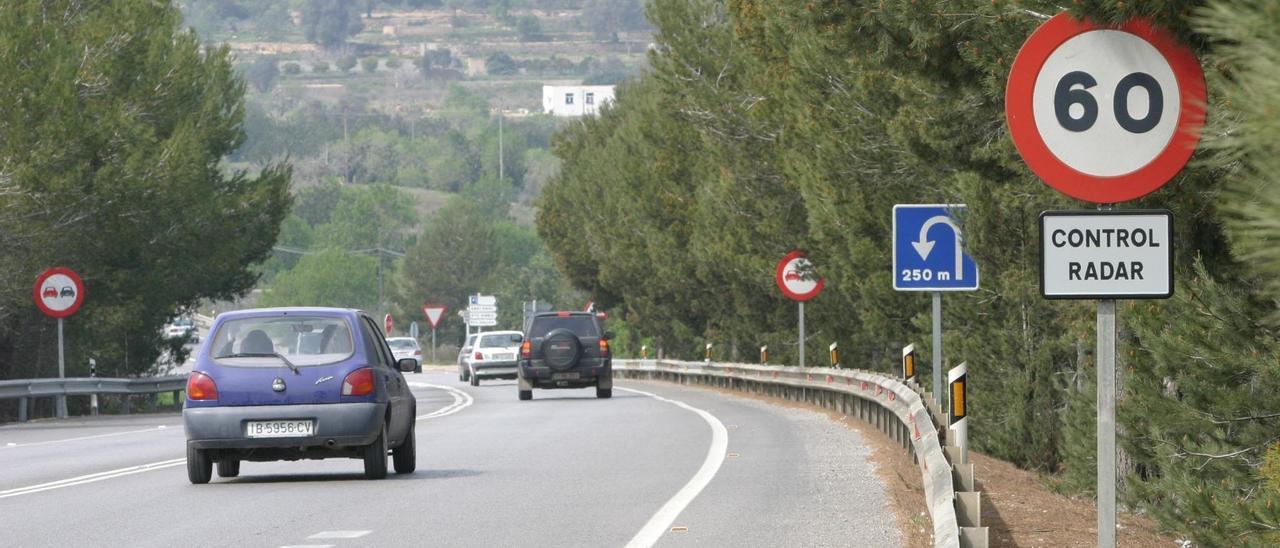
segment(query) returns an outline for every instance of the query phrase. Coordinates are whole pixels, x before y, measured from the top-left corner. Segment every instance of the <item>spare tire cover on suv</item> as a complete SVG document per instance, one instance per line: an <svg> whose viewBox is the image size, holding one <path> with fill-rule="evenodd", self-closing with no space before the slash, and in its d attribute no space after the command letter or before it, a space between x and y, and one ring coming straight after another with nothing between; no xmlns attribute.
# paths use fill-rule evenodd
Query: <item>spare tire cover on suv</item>
<svg viewBox="0 0 1280 548"><path fill-rule="evenodd" d="M553 369L567 369L576 365L582 353L582 345L576 334L568 329L561 328L550 331L542 342L541 347L543 358L547 365Z"/></svg>

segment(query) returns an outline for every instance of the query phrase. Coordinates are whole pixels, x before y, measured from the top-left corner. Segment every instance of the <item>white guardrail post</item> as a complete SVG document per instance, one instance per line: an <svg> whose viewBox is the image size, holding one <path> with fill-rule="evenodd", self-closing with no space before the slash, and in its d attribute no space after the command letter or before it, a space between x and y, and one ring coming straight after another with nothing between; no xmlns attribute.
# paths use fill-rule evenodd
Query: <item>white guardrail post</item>
<svg viewBox="0 0 1280 548"><path fill-rule="evenodd" d="M613 361L614 372L624 377L692 384L709 384L796 401L804 401L834 409L872 424L903 446L919 465L927 507L932 521L934 547L988 547L987 528L980 525L980 493L973 490L973 465L967 462L953 468L952 463L960 463L959 448L943 447L941 434L947 426L938 406L924 399L918 386L882 374L855 369L813 368L659 360L618 360ZM908 367L914 369L913 354Z"/></svg>

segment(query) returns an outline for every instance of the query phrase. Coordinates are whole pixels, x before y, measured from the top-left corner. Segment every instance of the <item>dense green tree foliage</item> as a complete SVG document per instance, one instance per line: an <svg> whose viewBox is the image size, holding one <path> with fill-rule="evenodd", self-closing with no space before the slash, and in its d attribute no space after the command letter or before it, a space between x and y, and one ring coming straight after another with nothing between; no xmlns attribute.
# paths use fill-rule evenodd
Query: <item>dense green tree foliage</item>
<svg viewBox="0 0 1280 548"><path fill-rule="evenodd" d="M346 43L347 38L359 32L363 27L359 12L359 6L346 0L306 0L301 7L301 18L304 34L307 40L327 48L340 47Z"/></svg>
<svg viewBox="0 0 1280 548"><path fill-rule="evenodd" d="M565 128L555 143L564 170L542 192L537 227L570 282L619 314L638 335L657 341L670 356L694 357L703 340L715 340L730 359L768 343L774 360L795 363L795 306L773 287L773 264L790 249L805 249L826 281L826 289L806 310L813 349L837 340L853 366L890 371L899 346L911 341L929 350L928 295L892 291L890 272L891 209L895 203L967 203L966 246L982 268L982 290L946 296L944 310L946 357L970 363L973 443L980 449L1032 469L1057 474L1065 489L1087 488L1093 475L1093 303L1043 300L1038 292L1038 215L1043 210L1087 207L1050 189L1027 170L1008 137L1003 114L1005 82L1014 56L1031 31L1060 9L1052 2L971 1L790 3L761 0L653 0L648 13L656 33L649 74L619 89L619 101L596 118ZM1260 0L1138 3L1102 0L1072 4L1078 15L1106 23L1142 16L1180 36L1203 56L1210 83L1210 130L1191 166L1158 192L1125 206L1174 211L1178 294L1171 300L1121 306L1121 432L1126 499L1160 517L1162 525L1210 545L1267 543L1276 526L1274 481L1261 472L1267 454L1280 463L1275 430L1280 403L1275 322L1280 253L1276 251L1276 116L1280 26L1274 4Z"/></svg>
<svg viewBox="0 0 1280 548"><path fill-rule="evenodd" d="M161 351L160 328L167 319L205 299L230 299L251 289L258 277L249 267L267 258L289 204L289 168L271 163L256 175L224 170L220 162L243 141L243 81L236 76L226 48L203 48L193 33L181 31L181 14L167 3L138 0L97 3L47 0L8 2L0 14L0 92L8 100L0 115L0 279L5 280L0 296L0 378L48 377L56 373L55 323L38 312L31 301L31 284L42 269L61 264L77 270L86 282L86 303L66 324L68 375L84 375L89 357L97 359L100 375L147 374Z"/></svg>

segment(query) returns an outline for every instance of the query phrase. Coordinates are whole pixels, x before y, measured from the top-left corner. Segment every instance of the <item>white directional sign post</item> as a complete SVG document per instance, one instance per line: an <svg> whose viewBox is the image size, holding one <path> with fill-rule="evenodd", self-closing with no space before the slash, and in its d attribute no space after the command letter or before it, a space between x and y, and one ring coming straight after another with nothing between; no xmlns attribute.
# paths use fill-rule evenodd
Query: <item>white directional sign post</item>
<svg viewBox="0 0 1280 548"><path fill-rule="evenodd" d="M497 312L496 297L491 295L482 295L478 294L469 296L468 319L468 325L478 327L488 327L497 325Z"/></svg>
<svg viewBox="0 0 1280 548"><path fill-rule="evenodd" d="M63 267L54 267L45 271L37 277L33 290L34 303L46 315L57 319L58 347L58 360L59 378L65 378L63 323L65 318L74 314L82 304L85 296L85 287L80 277L71 269ZM56 414L58 418L66 418L67 412L65 395L58 395L56 399Z"/></svg>
<svg viewBox="0 0 1280 548"><path fill-rule="evenodd" d="M1006 112L1011 138L1025 162L1045 183L1071 197L1100 204L1101 213L1089 217L1082 212L1045 212L1042 224L1042 292L1046 298L1098 298L1097 369L1098 404L1097 445L1098 546L1115 547L1115 298L1167 298L1173 291L1171 272L1171 216L1167 211L1109 213L1112 204L1146 196L1166 183L1183 168L1198 144L1205 117L1206 91L1201 67L1191 50L1169 33L1139 18L1114 27L1100 27L1062 13L1045 22L1027 39L1012 64L1006 92Z"/></svg>
<svg viewBox="0 0 1280 548"><path fill-rule="evenodd" d="M800 367L805 365L805 336L804 303L816 296L821 292L824 286L824 280L815 275L813 265L801 251L792 251L782 258L777 265L775 271L775 280L778 286L785 296L798 302L798 329L799 333L798 350L798 359Z"/></svg>
<svg viewBox="0 0 1280 548"><path fill-rule="evenodd" d="M979 274L976 262L964 252L962 230L956 218L966 210L965 204L898 204L893 207L893 277L895 291L930 291L932 299L932 369L932 387L934 396L942 402L942 291L973 291L979 288Z"/></svg>
<svg viewBox="0 0 1280 548"><path fill-rule="evenodd" d="M425 304L422 308L425 317L431 327L432 335L432 362L434 363L436 359L436 331L442 320L445 316L447 310L447 306L442 304Z"/></svg>

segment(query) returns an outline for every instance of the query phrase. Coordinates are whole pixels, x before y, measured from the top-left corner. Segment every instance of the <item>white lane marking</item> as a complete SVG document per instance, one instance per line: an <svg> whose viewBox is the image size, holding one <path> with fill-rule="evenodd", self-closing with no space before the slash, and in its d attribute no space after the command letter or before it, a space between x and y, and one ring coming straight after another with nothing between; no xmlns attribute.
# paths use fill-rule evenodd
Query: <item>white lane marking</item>
<svg viewBox="0 0 1280 548"><path fill-rule="evenodd" d="M427 414L420 415L416 417L417 420L430 419L442 417L453 414L473 404L474 400L471 395L461 390L448 386L417 382L409 382L409 386L420 388L432 388L441 390L450 394L454 400L450 405Z"/></svg>
<svg viewBox="0 0 1280 548"><path fill-rule="evenodd" d="M175 459L117 469L36 485L0 491L0 499L30 494L79 485L101 481L149 471L184 465L187 460L184 458Z"/></svg>
<svg viewBox="0 0 1280 548"><path fill-rule="evenodd" d="M363 537L373 532L370 530L340 530L336 531L325 531L312 535L307 539L353 539Z"/></svg>
<svg viewBox="0 0 1280 548"><path fill-rule="evenodd" d="M703 464L691 479L664 505L651 518L626 546L632 548L651 547L668 531L679 515L713 479L725 459L728 437L726 428L717 418L708 412L691 406L682 402L662 397L648 392L615 386L616 389L643 395L672 404L695 413L702 417L712 429L712 440Z"/></svg>
<svg viewBox="0 0 1280 548"><path fill-rule="evenodd" d="M95 439L124 435L141 433L156 432L167 429L166 425L159 426L145 429L85 436L20 444L12 443L6 444L6 447L28 447L46 445L73 441L77 441Z"/></svg>
<svg viewBox="0 0 1280 548"><path fill-rule="evenodd" d="M324 545L290 545L282 546L279 548L335 548L335 545L328 544Z"/></svg>
<svg viewBox="0 0 1280 548"><path fill-rule="evenodd" d="M0 491L0 499L18 496L90 483L185 464L185 457L171 460L134 466L36 485ZM437 411L416 417L417 420L442 417L455 413L473 404L474 400L469 394L451 387L426 383L410 383L411 386L442 389L450 393L455 398L453 403ZM154 431L159 431L160 427L152 429L117 433L28 444L33 445L94 438L113 435Z"/></svg>

